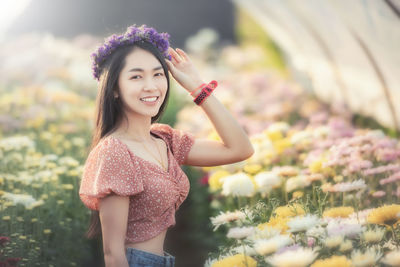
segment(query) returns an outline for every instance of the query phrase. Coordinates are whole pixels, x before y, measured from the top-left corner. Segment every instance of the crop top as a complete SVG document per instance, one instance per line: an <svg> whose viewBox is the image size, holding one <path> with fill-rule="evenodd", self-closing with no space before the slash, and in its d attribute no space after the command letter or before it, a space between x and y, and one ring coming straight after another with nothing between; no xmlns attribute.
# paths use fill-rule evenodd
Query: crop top
<svg viewBox="0 0 400 267"><path fill-rule="evenodd" d="M113 193L123 196L129 196L129 206L127 228L125 243L133 243L145 241L154 237L167 228L176 224L175 217L175 212L186 198L189 192L190 186L188 178L179 165L183 164L194 142L195 138L193 134L173 128L167 124L153 123L149 131L164 140L167 146L168 164L168 172L154 163L137 156L120 140L110 135L102 139L90 152L84 166L79 193L81 201L90 209L99 210L99 199Z"/></svg>

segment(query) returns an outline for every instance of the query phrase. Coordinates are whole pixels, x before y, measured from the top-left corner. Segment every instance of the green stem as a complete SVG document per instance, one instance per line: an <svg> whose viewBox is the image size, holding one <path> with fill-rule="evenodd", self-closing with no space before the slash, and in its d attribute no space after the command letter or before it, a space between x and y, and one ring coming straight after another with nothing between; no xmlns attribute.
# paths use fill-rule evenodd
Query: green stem
<svg viewBox="0 0 400 267"><path fill-rule="evenodd" d="M342 206L345 206L345 192L342 192Z"/></svg>
<svg viewBox="0 0 400 267"><path fill-rule="evenodd" d="M246 267L248 267L247 257L246 254L245 245L243 241L241 241L242 247L243 245L243 250L244 254Z"/></svg>

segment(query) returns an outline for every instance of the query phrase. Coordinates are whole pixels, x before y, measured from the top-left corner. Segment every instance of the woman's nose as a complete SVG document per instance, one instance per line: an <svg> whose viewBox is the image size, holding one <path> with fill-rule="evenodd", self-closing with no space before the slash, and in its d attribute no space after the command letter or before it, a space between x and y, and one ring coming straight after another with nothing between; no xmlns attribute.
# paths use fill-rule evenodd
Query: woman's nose
<svg viewBox="0 0 400 267"><path fill-rule="evenodd" d="M146 90L150 90L157 89L155 81L151 78L147 78L145 79L144 88Z"/></svg>

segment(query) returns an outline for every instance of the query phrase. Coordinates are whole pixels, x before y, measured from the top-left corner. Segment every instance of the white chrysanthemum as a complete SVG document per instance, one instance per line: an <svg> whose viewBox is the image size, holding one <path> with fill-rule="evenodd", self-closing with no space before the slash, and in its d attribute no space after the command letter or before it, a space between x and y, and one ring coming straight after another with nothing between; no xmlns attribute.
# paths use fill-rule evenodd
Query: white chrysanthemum
<svg viewBox="0 0 400 267"><path fill-rule="evenodd" d="M349 219L354 219L358 224L363 225L367 224L367 218L368 214L374 209L370 208L372 209L367 209L357 212L352 213L349 217Z"/></svg>
<svg viewBox="0 0 400 267"><path fill-rule="evenodd" d="M79 164L79 162L73 158L68 156L64 156L66 157L61 157L58 161L60 165L64 165L72 167L77 167Z"/></svg>
<svg viewBox="0 0 400 267"><path fill-rule="evenodd" d="M254 178L258 187L258 191L264 193L269 193L272 189L280 186L282 182L282 180L280 176L273 172L264 171L259 173L254 177Z"/></svg>
<svg viewBox="0 0 400 267"><path fill-rule="evenodd" d="M396 267L400 266L400 249L396 249L398 250L394 250L386 254L384 258L382 260L383 263L388 265L391 266L396 266Z"/></svg>
<svg viewBox="0 0 400 267"><path fill-rule="evenodd" d="M15 194L7 192L4 192L2 196L4 198L14 203L15 204L21 204L25 206L25 207L29 207L31 205L36 202L36 199L31 196L32 195L24 194Z"/></svg>
<svg viewBox="0 0 400 267"><path fill-rule="evenodd" d="M299 248L296 250L289 250L282 253L277 253L270 257L266 258L266 262L276 267L305 267L310 265L315 259L318 255L316 251L308 248Z"/></svg>
<svg viewBox="0 0 400 267"><path fill-rule="evenodd" d="M287 235L278 235L268 239L260 239L255 241L254 246L255 251L260 255L267 255L277 251L279 249L292 243L293 242L291 238Z"/></svg>
<svg viewBox="0 0 400 267"><path fill-rule="evenodd" d="M323 242L326 247L331 249L336 247L340 246L340 245L343 241L344 240L343 236L337 235L335 236L327 237Z"/></svg>
<svg viewBox="0 0 400 267"><path fill-rule="evenodd" d="M289 227L289 232L293 232L291 233L306 231L314 227L319 224L320 220L317 216L313 215L308 215L304 216L296 216L286 223Z"/></svg>
<svg viewBox="0 0 400 267"><path fill-rule="evenodd" d="M298 132L294 134L290 137L290 141L293 145L294 144L300 143L306 140L310 140L313 137L312 132L311 132L307 130L303 130L303 131Z"/></svg>
<svg viewBox="0 0 400 267"><path fill-rule="evenodd" d="M26 205L26 209L30 210L43 205L46 203L41 199L37 201L36 201L31 204L27 206Z"/></svg>
<svg viewBox="0 0 400 267"><path fill-rule="evenodd" d="M363 232L361 236L363 240L369 243L379 243L382 239L385 233L385 230L380 228L376 228L375 230L373 229L367 230Z"/></svg>
<svg viewBox="0 0 400 267"><path fill-rule="evenodd" d="M321 126L316 128L312 131L312 134L315 139L316 138L326 137L330 132L330 128L327 126Z"/></svg>
<svg viewBox="0 0 400 267"><path fill-rule="evenodd" d="M206 260L204 264L204 267L211 267L215 264L214 263L218 262L218 258L210 258L206 259Z"/></svg>
<svg viewBox="0 0 400 267"><path fill-rule="evenodd" d="M13 150L18 151L26 148L30 150L34 149L35 147L35 142L31 140L28 136L14 136L12 137L5 138L1 140L0 141L0 150L9 151Z"/></svg>
<svg viewBox="0 0 400 267"><path fill-rule="evenodd" d="M214 231L215 231L222 225L233 221L242 220L246 218L246 216L244 212L237 210L235 211L228 211L224 213L225 212L220 211L220 213L218 216L210 218L212 223L215 227L214 226Z"/></svg>
<svg viewBox="0 0 400 267"><path fill-rule="evenodd" d="M226 196L230 195L235 196L246 196L250 197L254 195L255 191L255 186L253 182L249 176L246 173L240 172L239 173L221 178L222 183L223 181L223 186L222 195Z"/></svg>
<svg viewBox="0 0 400 267"><path fill-rule="evenodd" d="M284 122L275 122L268 126L267 130L269 131L276 132L274 131L284 132L284 133L288 131L290 129L290 125L288 123Z"/></svg>
<svg viewBox="0 0 400 267"><path fill-rule="evenodd" d="M310 181L308 180L306 175L298 175L288 179L286 182L286 190L287 192L291 192L297 189L306 187L310 185Z"/></svg>
<svg viewBox="0 0 400 267"><path fill-rule="evenodd" d="M55 175L54 174L52 171L48 170L37 171L32 177L30 177L31 182L32 181L38 181L45 182L49 182L51 177Z"/></svg>
<svg viewBox="0 0 400 267"><path fill-rule="evenodd" d="M319 225L315 226L314 227L307 230L306 233L307 236L312 237L318 238L322 237L326 235L326 231L325 227L323 227Z"/></svg>
<svg viewBox="0 0 400 267"><path fill-rule="evenodd" d="M242 239L247 237L253 234L254 230L254 227L250 227L236 227L230 228L227 234L228 239L229 238Z"/></svg>
<svg viewBox="0 0 400 267"><path fill-rule="evenodd" d="M45 154L47 155L43 155L40 159L41 164L42 163L51 161L53 162L58 160L59 156L55 154Z"/></svg>
<svg viewBox="0 0 400 267"><path fill-rule="evenodd" d="M346 182L335 184L332 189L335 192L346 192L350 191L359 190L366 188L366 185L364 180L362 179L357 180L352 182Z"/></svg>
<svg viewBox="0 0 400 267"><path fill-rule="evenodd" d="M345 252L349 251L353 249L353 245L351 241L350 240L346 240L340 245L339 250L341 252Z"/></svg>
<svg viewBox="0 0 400 267"><path fill-rule="evenodd" d="M379 260L383 254L373 248L369 248L364 252L362 252L358 250L354 251L351 255L351 259L354 266L357 267L364 267L375 266L378 260Z"/></svg>
<svg viewBox="0 0 400 267"><path fill-rule="evenodd" d="M326 227L327 232L328 236L341 235L345 237L353 238L359 235L363 230L363 226L354 222L354 221L349 219L331 218L328 223Z"/></svg>
<svg viewBox="0 0 400 267"><path fill-rule="evenodd" d="M269 152L274 150L273 144L267 137L266 139L264 134L256 134L251 137L251 142L255 151L254 153L247 161L255 163L263 163Z"/></svg>
<svg viewBox="0 0 400 267"><path fill-rule="evenodd" d="M265 226L262 230L257 227L255 227L255 230L252 235L248 237L249 240L253 240L254 241L260 239L268 239L277 235L281 232L281 230L273 227Z"/></svg>

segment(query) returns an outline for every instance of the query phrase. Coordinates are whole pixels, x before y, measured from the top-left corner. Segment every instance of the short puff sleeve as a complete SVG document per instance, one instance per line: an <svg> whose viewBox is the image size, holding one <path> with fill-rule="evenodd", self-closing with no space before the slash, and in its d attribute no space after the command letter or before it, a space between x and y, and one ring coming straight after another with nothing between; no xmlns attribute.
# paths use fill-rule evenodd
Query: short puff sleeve
<svg viewBox="0 0 400 267"><path fill-rule="evenodd" d="M84 166L83 171L79 194L81 201L90 209L95 210L99 210L99 199L113 193L123 196L128 196L137 194L144 190L141 178L135 176L135 167L128 151L122 149L119 143L114 139L106 138L99 142L99 143L89 154Z"/></svg>
<svg viewBox="0 0 400 267"><path fill-rule="evenodd" d="M155 123L152 128L152 130L159 131L165 136L166 136L169 143L169 147L179 165L183 165L187 157L189 152L195 141L195 137L192 133L177 129L172 128L171 126L167 124Z"/></svg>

